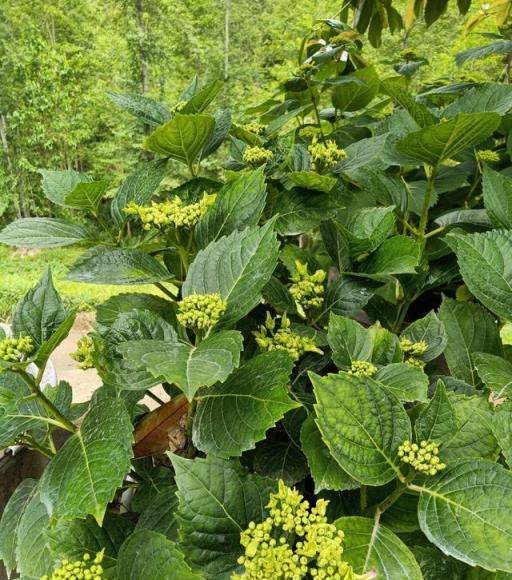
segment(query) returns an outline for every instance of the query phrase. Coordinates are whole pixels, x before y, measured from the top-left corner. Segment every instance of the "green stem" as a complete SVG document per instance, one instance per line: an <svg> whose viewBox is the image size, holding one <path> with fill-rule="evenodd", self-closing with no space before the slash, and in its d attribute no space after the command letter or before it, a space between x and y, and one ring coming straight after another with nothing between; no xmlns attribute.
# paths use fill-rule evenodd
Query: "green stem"
<svg viewBox="0 0 512 580"><path fill-rule="evenodd" d="M40 453L51 460L55 455L55 451L40 444L35 441L31 436L27 435L22 435L18 440L20 444Z"/></svg>
<svg viewBox="0 0 512 580"><path fill-rule="evenodd" d="M325 138L321 124L321 120L314 93L309 80L310 79L306 78L305 79L311 99L313 106L316 119L320 134L323 141Z"/></svg>
<svg viewBox="0 0 512 580"><path fill-rule="evenodd" d="M195 451L192 440L193 426L193 421L196 407L197 403L194 397L188 406L186 424L187 450L187 455L189 458L193 458Z"/></svg>
<svg viewBox="0 0 512 580"><path fill-rule="evenodd" d="M77 430L76 426L64 416L48 398L44 394L40 389L32 377L24 371L20 370L16 372L29 387L32 393L41 404L59 423L62 428L74 434Z"/></svg>
<svg viewBox="0 0 512 580"><path fill-rule="evenodd" d="M169 297L174 301L175 298L173 294L162 284L158 282L155 282L154 285L162 292Z"/></svg>
<svg viewBox="0 0 512 580"><path fill-rule="evenodd" d="M436 171L436 167L426 166L427 180L427 184L424 199L418 230L418 238L422 254L425 245L426 235L426 231L428 223L429 211L431 205L434 188L434 180Z"/></svg>
<svg viewBox="0 0 512 580"><path fill-rule="evenodd" d="M411 471L408 476L402 478L400 482L394 491L389 495L385 499L375 506L368 510L375 510L375 517L377 522L380 516L392 506L410 487L410 483L414 478L417 472Z"/></svg>

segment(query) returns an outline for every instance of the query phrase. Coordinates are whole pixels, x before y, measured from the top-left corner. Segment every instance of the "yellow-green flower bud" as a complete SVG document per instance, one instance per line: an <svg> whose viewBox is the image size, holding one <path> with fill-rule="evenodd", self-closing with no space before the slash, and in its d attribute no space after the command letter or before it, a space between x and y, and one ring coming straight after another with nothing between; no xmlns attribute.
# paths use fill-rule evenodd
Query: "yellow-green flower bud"
<svg viewBox="0 0 512 580"><path fill-rule="evenodd" d="M92 338L87 335L83 335L77 342L77 349L70 355L72 359L78 362L81 369L85 370L91 368L93 368L94 364L93 358L94 352L94 343Z"/></svg>
<svg viewBox="0 0 512 580"><path fill-rule="evenodd" d="M403 352L412 356L420 356L424 354L428 349L428 345L426 341L412 342L409 338L402 337L400 340L400 346Z"/></svg>
<svg viewBox="0 0 512 580"><path fill-rule="evenodd" d="M291 276L292 284L289 289L290 293L294 299L300 313L304 315L304 311L320 307L323 302L324 286L324 282L326 278L326 272L323 270L318 270L313 274L308 273L307 265L296 260L296 272Z"/></svg>
<svg viewBox="0 0 512 580"><path fill-rule="evenodd" d="M263 125L255 121L251 122L240 126L242 129L248 132L252 133L256 135L261 135L264 133L265 129L265 125Z"/></svg>
<svg viewBox="0 0 512 580"><path fill-rule="evenodd" d="M479 162L484 163L490 163L488 164L496 163L500 161L500 157L498 153L494 151L490 150L481 150L476 152L476 156Z"/></svg>
<svg viewBox="0 0 512 580"><path fill-rule="evenodd" d="M104 577L104 571L101 565L104 558L104 549L97 553L91 562L91 555L87 553L83 555L81 560L70 562L65 559L60 562L60 566L54 570L50 576L46 575L41 577L41 580L82 580L102 580Z"/></svg>
<svg viewBox="0 0 512 580"><path fill-rule="evenodd" d="M422 360L414 357L407 357L404 362L410 366L422 370L424 369L426 365L425 361Z"/></svg>
<svg viewBox="0 0 512 580"><path fill-rule="evenodd" d="M193 294L186 297L179 302L177 318L179 323L186 327L190 327L196 331L203 331L215 326L225 312L227 307L227 302L223 300L219 293L213 294Z"/></svg>
<svg viewBox="0 0 512 580"><path fill-rule="evenodd" d="M331 140L327 140L324 142L318 142L318 137L314 136L312 143L307 147L312 160L316 163L318 162L328 167L332 167L340 160L346 157L346 153L345 150L338 147L335 141Z"/></svg>
<svg viewBox="0 0 512 580"><path fill-rule="evenodd" d="M424 440L418 445L407 440L398 448L398 456L403 463L410 465L413 469L426 475L433 475L446 468L446 464L441 462L439 455L439 447L436 443Z"/></svg>
<svg viewBox="0 0 512 580"><path fill-rule="evenodd" d="M281 350L286 351L295 362L306 352L316 352L321 354L323 352L316 347L314 338L302 336L292 331L290 327L290 323L285 313L281 320L280 326L276 331L276 319L274 319L267 313L266 323L260 327L259 331L252 332L256 338L256 342L262 351L272 351Z"/></svg>
<svg viewBox="0 0 512 580"><path fill-rule="evenodd" d="M348 372L348 374L359 377L371 377L375 375L378 371L377 367L370 362L364 361L353 361L350 369Z"/></svg>
<svg viewBox="0 0 512 580"><path fill-rule="evenodd" d="M25 360L29 355L33 353L35 347L32 338L23 334L17 338L6 337L0 341L0 359L9 362L16 363Z"/></svg>
<svg viewBox="0 0 512 580"><path fill-rule="evenodd" d="M182 199L176 196L164 202L160 203L152 202L151 206L141 206L132 201L123 211L128 215L137 215L142 222L144 229L148 231L151 227L162 228L169 226L173 226L176 228L191 228L195 226L199 220L206 212L215 199L215 195L211 195L204 193L201 201L185 205Z"/></svg>
<svg viewBox="0 0 512 580"><path fill-rule="evenodd" d="M187 100L180 100L182 101L178 101L171 109L171 113L174 114L178 113L179 112L184 109L188 102Z"/></svg>
<svg viewBox="0 0 512 580"><path fill-rule="evenodd" d="M244 151L242 157L242 162L252 165L261 165L270 161L273 157L273 153L269 150L262 147L256 146L247 146Z"/></svg>

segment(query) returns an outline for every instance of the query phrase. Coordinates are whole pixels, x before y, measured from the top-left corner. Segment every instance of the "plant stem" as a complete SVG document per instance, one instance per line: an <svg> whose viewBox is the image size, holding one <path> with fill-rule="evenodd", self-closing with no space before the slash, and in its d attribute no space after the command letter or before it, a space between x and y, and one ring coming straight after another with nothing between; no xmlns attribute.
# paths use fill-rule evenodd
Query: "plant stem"
<svg viewBox="0 0 512 580"><path fill-rule="evenodd" d="M55 451L40 444L35 441L31 436L27 435L23 435L18 440L21 445L31 448L31 449L40 453L51 460L55 455Z"/></svg>
<svg viewBox="0 0 512 580"><path fill-rule="evenodd" d="M74 434L77 430L76 426L64 416L48 398L44 394L38 387L35 381L29 374L22 370L16 372L29 387L32 393L47 411L59 422L61 427Z"/></svg>
<svg viewBox="0 0 512 580"><path fill-rule="evenodd" d="M320 116L315 97L314 93L309 80L308 78L305 78L308 89L311 99L313 106L316 119L320 134L323 141L325 138L325 136L322 129Z"/></svg>
<svg viewBox="0 0 512 580"><path fill-rule="evenodd" d="M428 223L429 210L431 205L434 188L434 180L436 171L436 167L427 166L425 170L427 175L427 184L424 199L418 230L418 237L422 253L425 245L426 236L425 236Z"/></svg>
<svg viewBox="0 0 512 580"><path fill-rule="evenodd" d="M194 456L195 450L192 442L193 420L197 403L194 397L190 403L189 402L187 413L186 426L187 448L187 455L190 459Z"/></svg>
<svg viewBox="0 0 512 580"><path fill-rule="evenodd" d="M154 285L162 292L173 300L175 299L174 295L162 284L158 282L155 282Z"/></svg>

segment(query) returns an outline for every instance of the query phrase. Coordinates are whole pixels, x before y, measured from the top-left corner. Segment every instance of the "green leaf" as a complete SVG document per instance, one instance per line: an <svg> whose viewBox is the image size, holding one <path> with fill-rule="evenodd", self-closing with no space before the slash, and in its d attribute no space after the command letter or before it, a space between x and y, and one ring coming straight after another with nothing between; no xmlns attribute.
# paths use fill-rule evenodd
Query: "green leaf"
<svg viewBox="0 0 512 580"><path fill-rule="evenodd" d="M72 562L82 559L84 554L88 554L93 560L97 553L104 549L103 569L109 570L117 564L117 554L124 540L133 532L134 524L127 518L112 512L107 512L101 528L92 517L88 516L85 520L59 521L57 525L48 529L47 533L51 551L58 556L59 560L66 559Z"/></svg>
<svg viewBox="0 0 512 580"><path fill-rule="evenodd" d="M343 227L349 243L352 255L357 256L374 250L390 235L394 228L395 218L393 212L395 207L391 206L383 208L378 207L372 208L366 208L352 213Z"/></svg>
<svg viewBox="0 0 512 580"><path fill-rule="evenodd" d="M99 325L110 326L115 322L119 314L133 310L149 310L158 315L172 324L176 322L176 317L172 307L172 303L166 299L156 295L140 293L124 293L115 295L96 307L96 321Z"/></svg>
<svg viewBox="0 0 512 580"><path fill-rule="evenodd" d="M350 251L347 239L339 226L332 221L323 221L320 226L321 235L327 251L340 272L351 271L351 266Z"/></svg>
<svg viewBox="0 0 512 580"><path fill-rule="evenodd" d="M485 165L483 172L482 182L483 188L485 209L494 226L498 228L512 228L512 178L491 169Z"/></svg>
<svg viewBox="0 0 512 580"><path fill-rule="evenodd" d="M223 88L223 82L219 80L216 80L198 91L188 99L184 106L179 112L183 114L189 114L200 113L205 110Z"/></svg>
<svg viewBox="0 0 512 580"><path fill-rule="evenodd" d="M337 368L350 369L352 362L357 361L370 361L373 349L373 343L371 335L363 326L354 320L331 313L329 320L327 339L332 351L332 356Z"/></svg>
<svg viewBox="0 0 512 580"><path fill-rule="evenodd" d="M68 275L68 279L73 281L100 284L126 285L133 284L150 284L168 279L173 277L160 262L145 252L135 249L103 249L99 251L95 248L93 252L81 256L72 267Z"/></svg>
<svg viewBox="0 0 512 580"><path fill-rule="evenodd" d="M0 562L2 560L8 573L16 568L16 549L18 529L22 517L26 507L34 495L37 484L37 480L33 479L24 479L18 486L9 499L8 503L5 507L0 520Z"/></svg>
<svg viewBox="0 0 512 580"><path fill-rule="evenodd" d="M442 215L434 220L434 223L439 226L469 225L484 228L492 228L492 223L485 209L466 210L462 210L455 210Z"/></svg>
<svg viewBox="0 0 512 580"><path fill-rule="evenodd" d="M42 502L39 489L35 489L25 507L16 530L17 537L16 550L17 570L21 577L38 578L45 574L49 574L53 567L53 558L50 549L47 531L49 523L49 517L45 506Z"/></svg>
<svg viewBox="0 0 512 580"><path fill-rule="evenodd" d="M201 248L206 247L209 243L217 240L223 236L231 234L233 231L242 230L247 227L257 225L266 202L266 186L263 169L261 168L251 172L242 174L226 184L221 190L217 192L215 201L206 214L200 221L195 230L194 235Z"/></svg>
<svg viewBox="0 0 512 580"><path fill-rule="evenodd" d="M22 218L9 223L0 233L0 242L12 246L30 248L44 248L61 247L83 242L89 242L95 240L96 235L85 226L62 219L54 218Z"/></svg>
<svg viewBox="0 0 512 580"><path fill-rule="evenodd" d="M415 343L424 341L427 345L427 350L421 355L416 357L426 362L433 360L443 353L448 341L443 322L441 322L433 310L424 317L413 322L402 332L401 336L410 340Z"/></svg>
<svg viewBox="0 0 512 580"><path fill-rule="evenodd" d="M65 196L64 204L68 207L76 209L88 210L96 214L100 203L103 196L107 190L109 185L108 181L93 181L91 182L82 182L77 184L69 194Z"/></svg>
<svg viewBox="0 0 512 580"><path fill-rule="evenodd" d="M441 449L441 457L445 463L467 458L480 458L495 460L499 452L498 445L492 429L492 415L489 404L486 399L480 396L469 397L450 393L449 398L455 411L458 428L444 444Z"/></svg>
<svg viewBox="0 0 512 580"><path fill-rule="evenodd" d="M124 94L108 92L109 98L118 106L144 123L153 126L157 126L169 120L170 116L169 110L163 105L152 99L145 96L133 94Z"/></svg>
<svg viewBox="0 0 512 580"><path fill-rule="evenodd" d="M323 307L325 312L332 312L338 315L347 317L356 315L369 301L372 297L373 293L360 278L353 277L342 275L328 286L325 296Z"/></svg>
<svg viewBox="0 0 512 580"><path fill-rule="evenodd" d="M315 495L324 490L341 491L359 488L359 483L352 478L343 470L330 453L328 448L322 439L321 434L316 424L314 416L310 415L303 424L300 437L303 451L307 459L313 480L315 484Z"/></svg>
<svg viewBox="0 0 512 580"><path fill-rule="evenodd" d="M512 465L512 402L508 401L498 406L495 411L492 421L493 432L497 440L504 457L509 467ZM0 549L0 556L1 554L1 547Z"/></svg>
<svg viewBox="0 0 512 580"><path fill-rule="evenodd" d="M439 319L444 324L448 341L444 353L449 368L453 376L475 386L479 384L478 376L472 365L472 354L478 352L485 352L499 355L502 351L502 347L497 324L494 318L479 305L467 302L459 302L445 297L439 310Z"/></svg>
<svg viewBox="0 0 512 580"><path fill-rule="evenodd" d="M487 45L472 47L461 52L456 55L455 60L458 67L460 67L467 62L478 59L484 58L488 56L500 54L508 54L512 52L512 41L508 40L499 40Z"/></svg>
<svg viewBox="0 0 512 580"><path fill-rule="evenodd" d="M185 394L190 402L200 387L208 387L219 381L224 381L239 364L241 348L243 344L242 335L237 331L222 331L211 335L196 346L178 342L168 342L151 340L127 342L119 346L118 350L129 360L140 364L156 378L161 377L168 383L175 383Z"/></svg>
<svg viewBox="0 0 512 580"><path fill-rule="evenodd" d="M178 499L176 495L176 486L168 486L158 493L147 507L142 512L137 522L136 529L148 529L159 533L172 540L177 540L177 523L174 514L178 506Z"/></svg>
<svg viewBox="0 0 512 580"><path fill-rule="evenodd" d="M63 446L49 464L44 473L40 484L41 498L52 517L65 519L84 518L91 513L101 526L108 503L112 500L117 489L130 469L130 460L132 456L132 426L129 415L122 400L116 399L107 399L91 407L79 429Z"/></svg>
<svg viewBox="0 0 512 580"><path fill-rule="evenodd" d="M411 133L397 142L396 147L398 152L435 166L447 159L452 159L467 148L477 145L489 137L498 127L501 121L500 115L493 113L460 113L450 120L436 124L416 132Z"/></svg>
<svg viewBox="0 0 512 580"><path fill-rule="evenodd" d="M288 386L293 365L290 357L284 352L269 352L255 357L233 373L223 384L218 384L197 394L197 409L194 417L193 434L194 445L201 451L220 457L240 456L244 451L254 448L255 443L263 439L267 430L274 426L289 410L300 406L288 396Z"/></svg>
<svg viewBox="0 0 512 580"><path fill-rule="evenodd" d="M74 324L76 316L76 311L70 312L51 336L39 349L36 354L34 361L40 368L45 367L48 360L53 351L66 339Z"/></svg>
<svg viewBox="0 0 512 580"><path fill-rule="evenodd" d="M362 379L343 373L321 377L310 373L317 402L316 407L317 423L323 438L333 456L343 469L356 480L366 485L382 485L394 479L399 472L397 451L400 444L411 436L411 428L409 419L403 407L392 393L369 378Z"/></svg>
<svg viewBox="0 0 512 580"><path fill-rule="evenodd" d="M335 173L346 173L350 174L350 172L365 166L379 159L379 157L385 146L388 138L387 134L377 136L359 140L349 145L345 149L346 157L337 163L333 171Z"/></svg>
<svg viewBox="0 0 512 580"><path fill-rule="evenodd" d="M40 170L42 177L42 187L44 195L52 202L65 207L65 198L78 184L92 182L92 178L82 173L71 170L62 171Z"/></svg>
<svg viewBox="0 0 512 580"><path fill-rule="evenodd" d="M468 288L475 297L494 313L507 320L512 318L512 262L510 258L512 250L512 237L509 232L496 230L472 235L449 234L446 239L448 243L456 253L461 273Z"/></svg>
<svg viewBox="0 0 512 580"><path fill-rule="evenodd" d="M313 171L293 171L287 174L286 179L296 186L300 188L327 193L331 191L337 183L337 179L334 178L327 175L321 175Z"/></svg>
<svg viewBox="0 0 512 580"><path fill-rule="evenodd" d="M420 254L418 244L411 238L406 236L398 235L385 240L382 244L369 258L364 267L364 272L371 274L389 275L398 274L416 274L416 268L419 264Z"/></svg>
<svg viewBox="0 0 512 580"><path fill-rule="evenodd" d="M181 580L200 580L201 576L192 572L185 560L184 554L180 551L176 543L168 539L161 534L148 530L138 530L125 541L119 552L117 570L117 576L126 580L155 580L155 578L175 578Z"/></svg>
<svg viewBox="0 0 512 580"><path fill-rule="evenodd" d="M26 335L31 337L36 347L39 348L51 338L59 329L69 315L69 311L65 308L61 299L54 286L50 269L48 268L35 287L28 291L26 295L18 302L13 313L12 328L15 336Z"/></svg>
<svg viewBox="0 0 512 580"><path fill-rule="evenodd" d="M201 155L201 159L204 159L217 150L228 136L231 128L231 113L229 109L224 109L214 113L214 119L215 125L213 133L210 139L204 148Z"/></svg>
<svg viewBox="0 0 512 580"><path fill-rule="evenodd" d="M393 363L381 368L373 379L380 382L396 396L399 401L425 401L427 398L428 382L428 376L419 368L413 367L406 363Z"/></svg>
<svg viewBox="0 0 512 580"><path fill-rule="evenodd" d="M381 82L381 89L392 98L392 100L406 110L415 122L421 127L426 127L436 123L437 119L427 106L415 100L407 90L407 79L400 76L386 79Z"/></svg>
<svg viewBox="0 0 512 580"><path fill-rule="evenodd" d="M197 254L189 269L182 291L183 298L192 294L219 293L227 302L227 310L218 324L219 327L231 325L241 319L259 303L263 287L270 279L277 262L279 244L272 228L272 222L268 222L265 226L248 228L240 232L236 231L229 235L211 243Z"/></svg>
<svg viewBox="0 0 512 580"><path fill-rule="evenodd" d="M333 216L337 206L334 198L326 194L297 188L281 193L275 209L278 217L276 223L276 227L281 235L296 235L313 230L324 220Z"/></svg>
<svg viewBox="0 0 512 580"><path fill-rule="evenodd" d="M192 461L172 454L171 458L176 474L176 483L178 487L179 509L177 515L179 522L180 546L187 555L189 562L195 567L199 568L206 579L228 580L237 567L237 560L243 550L240 544L240 535L248 526L251 521L260 522L266 517L266 508L270 493L275 492L276 482L248 473L238 462L216 458L211 455L204 459L198 458Z"/></svg>
<svg viewBox="0 0 512 580"><path fill-rule="evenodd" d="M504 396L509 398L512 393L512 364L507 360L492 354L484 353L475 353L473 356L474 366L480 378L492 394L493 398L499 399Z"/></svg>
<svg viewBox="0 0 512 580"><path fill-rule="evenodd" d="M412 486L420 492L418 511L420 525L427 538L445 553L472 566L478 565L492 571L496 569L512 572L512 554L510 547L512 540L512 473L501 466L490 462L472 460L459 463L443 471L428 482L428 486Z"/></svg>
<svg viewBox="0 0 512 580"><path fill-rule="evenodd" d="M379 86L379 80L378 75L373 67L367 66L346 76L347 80L352 78L355 81L333 87L332 101L335 108L342 112L354 111L366 107L373 99L377 94Z"/></svg>
<svg viewBox="0 0 512 580"><path fill-rule="evenodd" d="M144 148L183 162L190 168L197 160L212 136L216 124L212 116L200 114L176 114L170 121L159 127L145 139Z"/></svg>
<svg viewBox="0 0 512 580"><path fill-rule="evenodd" d="M398 337L393 333L381 326L380 322L376 322L369 330L372 336L373 343L372 362L378 365L387 365L393 363L398 363L403 361L403 354L401 350Z"/></svg>
<svg viewBox="0 0 512 580"><path fill-rule="evenodd" d="M450 440L459 428L455 411L446 393L446 387L442 381L438 381L434 395L427 406L423 408L415 422L414 427L418 441L424 440L433 441L439 443L444 443Z"/></svg>
<svg viewBox="0 0 512 580"><path fill-rule="evenodd" d="M343 544L343 557L353 568L355 573L361 574L376 570L378 580L423 580L422 572L414 556L406 545L389 529L371 519L353 516L340 518L335 521L336 528L343 530L345 536Z"/></svg>
<svg viewBox="0 0 512 580"><path fill-rule="evenodd" d="M297 443L288 437L282 438L275 436L270 438L267 434L267 438L259 443L256 447L253 457L253 470L260 475L276 480L282 480L287 486L292 486L301 481L307 476L309 472L306 458Z"/></svg>
<svg viewBox="0 0 512 580"><path fill-rule="evenodd" d="M487 84L469 88L463 91L460 97L446 108L443 113L444 118L449 118L461 112L466 113L493 112L503 115L509 112L512 107L512 87L506 84L492 83L485 83Z"/></svg>

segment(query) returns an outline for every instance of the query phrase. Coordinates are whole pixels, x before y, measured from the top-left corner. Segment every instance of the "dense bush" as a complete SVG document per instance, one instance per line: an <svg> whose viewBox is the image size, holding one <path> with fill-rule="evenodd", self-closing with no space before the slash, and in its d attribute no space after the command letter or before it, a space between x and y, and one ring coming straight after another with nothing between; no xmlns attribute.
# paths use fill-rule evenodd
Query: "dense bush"
<svg viewBox="0 0 512 580"><path fill-rule="evenodd" d="M509 319L512 313L510 131L512 86L495 84L442 86L414 98L403 77L381 79L360 55L361 43L347 26L329 19L304 41L297 73L284 83L282 93L252 110L236 125L225 110L207 113L221 87L217 82L199 89L195 81L172 109L141 97L119 103L154 129L143 146L157 155L127 179L112 200L104 199L105 184L75 172L45 172L44 193L57 204L91 213L98 228L54 218L18 219L2 231L0 241L14 246L53 247L82 243L92 247L73 264L70 279L101 284L155 284L161 296L137 292L113 297L97 308L96 329L78 353L84 365L92 360L104 382L87 405L72 405L69 384L47 387L26 371L31 361L41 368L73 324L74 313L62 305L48 272L15 308L12 319L15 340L4 339L0 396L0 447L20 442L52 458L40 481L24 481L12 498L0 523L0 554L9 569L16 568L23 577L61 576L94 566L98 576L123 579L184 578L380 578L384 579L507 578L512 571L512 493ZM231 153L224 183L201 177L201 163L227 139ZM158 187L175 160L187 167L191 179L169 192ZM148 390L161 383L168 397L151 413L141 402ZM69 431L69 440L57 451L52 435L57 427Z"/></svg>

